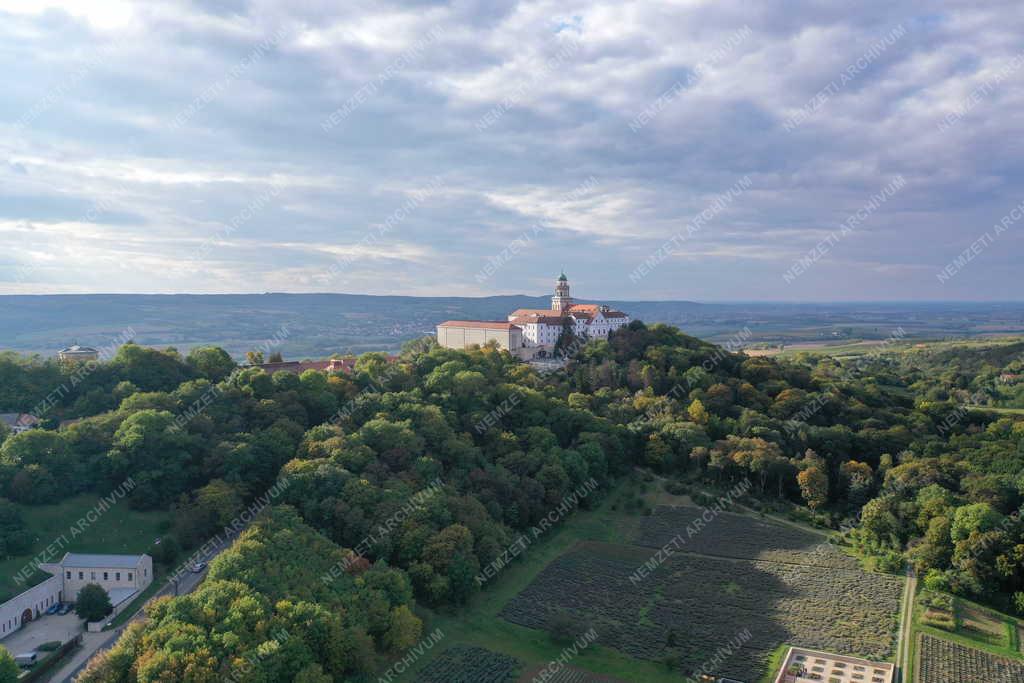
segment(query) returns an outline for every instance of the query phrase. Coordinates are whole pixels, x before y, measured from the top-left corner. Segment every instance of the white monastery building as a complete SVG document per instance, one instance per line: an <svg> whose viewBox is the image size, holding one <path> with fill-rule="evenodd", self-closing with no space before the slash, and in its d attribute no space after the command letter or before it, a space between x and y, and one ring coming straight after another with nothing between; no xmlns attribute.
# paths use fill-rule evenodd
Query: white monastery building
<svg viewBox="0 0 1024 683"><path fill-rule="evenodd" d="M0 639L4 638L31 621L40 617L54 604L75 602L81 588L90 583L98 584L107 591L115 614L149 585L153 579L152 558L148 555L119 555L66 553L58 563L41 563L38 568L52 575L44 581L0 605Z"/></svg>
<svg viewBox="0 0 1024 683"><path fill-rule="evenodd" d="M570 326L576 337L588 339L606 339L610 333L628 324L631 320L627 314L599 304L578 304L573 302L567 277L562 273L557 281L550 309L519 309L509 314L506 321L446 321L437 327L438 344L448 348L468 348L474 345L482 345L489 341L496 341L500 347L524 359L550 354L566 326Z"/></svg>

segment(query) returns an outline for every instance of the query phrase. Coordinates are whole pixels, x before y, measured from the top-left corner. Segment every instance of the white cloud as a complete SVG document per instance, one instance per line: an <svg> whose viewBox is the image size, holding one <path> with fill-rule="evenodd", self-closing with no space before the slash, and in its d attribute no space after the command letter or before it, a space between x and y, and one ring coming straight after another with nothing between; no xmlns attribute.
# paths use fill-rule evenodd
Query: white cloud
<svg viewBox="0 0 1024 683"><path fill-rule="evenodd" d="M257 291L274 288L331 288L320 275L333 258L353 256L367 265L347 274L346 290L380 287L380 274L407 291L474 294L480 264L537 220L549 226L531 257L489 287L520 292L548 280L560 254L571 250L575 262L601 264L610 288L593 296L637 297L703 288L735 294L735 275L699 269L701 262L747 264L751 287L762 297L796 297L793 288L778 291L774 262L807 250L895 173L907 178L907 190L820 264L808 296L842 298L850 281L875 277L892 297L937 296L929 271L1018 200L1023 169L1012 143L1024 133L1024 70L1002 80L945 131L937 125L1018 54L1024 18L1005 0L978 8L942 1L926 8L907 0L842 7L801 0L783 3L599 1L341 5L323 0L284 4L263 0L236 3L0 0L0 85L6 94L0 134L0 231L23 240L0 266L0 289L26 292L74 289ZM686 253L634 287L623 275L693 218L715 196L748 174L752 188L702 230ZM791 134L781 124L897 24L908 28L905 35ZM382 244L362 245L364 234L402 204L406 190L437 174L446 181L433 200L416 209ZM270 185L284 190L200 265L185 258ZM687 85L641 130L630 130L630 121L679 81ZM375 86L341 125L324 132L319 124L369 83ZM286 37L242 72L231 72L261 41L283 29ZM229 80L179 129L168 124L211 86ZM113 45L111 56L79 74L75 66L100 45ZM590 175L597 179L595 192L567 200L564 194ZM709 63L709 56L744 26L750 35ZM12 287L13 268L35 265L33 281ZM973 291L1009 292L1014 284L1002 279ZM992 273L999 274L1009 254L992 253ZM486 128L477 123L497 107L502 114ZM579 47L553 64L549 61L570 43ZM20 130L14 123L45 102Z"/></svg>

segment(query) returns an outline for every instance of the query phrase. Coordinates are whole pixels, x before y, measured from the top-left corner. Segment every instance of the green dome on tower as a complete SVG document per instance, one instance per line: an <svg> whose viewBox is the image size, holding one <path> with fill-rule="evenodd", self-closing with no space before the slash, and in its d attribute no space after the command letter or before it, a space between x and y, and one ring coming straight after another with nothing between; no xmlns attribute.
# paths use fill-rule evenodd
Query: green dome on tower
<svg viewBox="0 0 1024 683"><path fill-rule="evenodd" d="M567 281L567 278L564 272L564 270L559 277L558 280L561 281Z"/></svg>

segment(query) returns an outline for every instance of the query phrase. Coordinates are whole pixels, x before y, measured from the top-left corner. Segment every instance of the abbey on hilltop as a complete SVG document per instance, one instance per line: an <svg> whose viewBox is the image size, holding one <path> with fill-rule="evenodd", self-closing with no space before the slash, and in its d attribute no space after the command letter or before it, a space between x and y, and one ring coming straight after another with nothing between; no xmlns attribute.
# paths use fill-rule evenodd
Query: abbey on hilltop
<svg viewBox="0 0 1024 683"><path fill-rule="evenodd" d="M437 325L437 338L440 345L449 348L463 349L476 345L482 346L492 341L521 358L526 359L550 355L563 332L570 330L576 337L586 339L601 339L630 322L629 316L606 305L573 303L567 276L563 272L557 280L550 309L518 309L509 314L506 321L450 320Z"/></svg>

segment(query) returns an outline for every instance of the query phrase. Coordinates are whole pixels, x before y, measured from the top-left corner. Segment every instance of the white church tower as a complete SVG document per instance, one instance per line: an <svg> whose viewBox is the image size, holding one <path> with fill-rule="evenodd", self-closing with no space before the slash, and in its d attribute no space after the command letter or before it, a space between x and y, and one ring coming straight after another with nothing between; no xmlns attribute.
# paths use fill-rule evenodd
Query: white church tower
<svg viewBox="0 0 1024 683"><path fill-rule="evenodd" d="M566 275L563 272L557 280L555 290L555 294L552 298L552 310L562 312L572 305L572 299L570 295L570 289Z"/></svg>

